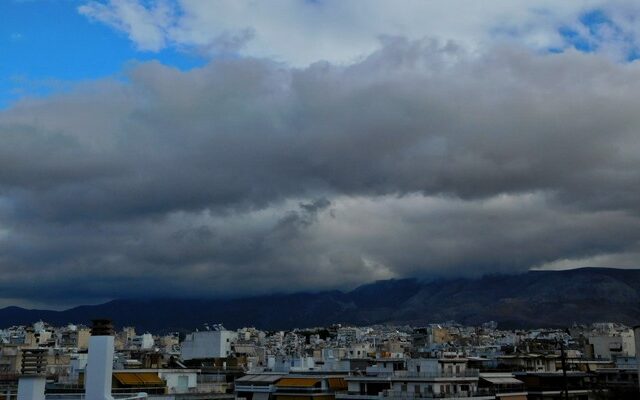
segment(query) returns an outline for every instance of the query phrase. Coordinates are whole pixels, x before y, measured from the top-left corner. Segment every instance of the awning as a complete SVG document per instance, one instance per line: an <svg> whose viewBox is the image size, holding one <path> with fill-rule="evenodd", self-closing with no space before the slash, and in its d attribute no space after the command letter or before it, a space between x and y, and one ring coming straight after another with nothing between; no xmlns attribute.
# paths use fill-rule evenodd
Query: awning
<svg viewBox="0 0 640 400"><path fill-rule="evenodd" d="M113 373L113 377L123 386L141 387L150 386L164 386L164 382L160 379L158 375L153 373L139 373L121 372Z"/></svg>
<svg viewBox="0 0 640 400"><path fill-rule="evenodd" d="M523 382L515 378L511 377L482 377L480 378L491 383L495 385L521 385L524 383Z"/></svg>
<svg viewBox="0 0 640 400"><path fill-rule="evenodd" d="M143 381L143 383L151 385L164 385L164 382L157 374L153 373L137 373L138 377Z"/></svg>
<svg viewBox="0 0 640 400"><path fill-rule="evenodd" d="M348 387L348 385L344 378L328 378L328 381L330 389L335 390L346 390Z"/></svg>
<svg viewBox="0 0 640 400"><path fill-rule="evenodd" d="M277 387L314 387L321 380L317 378L284 378L279 381L276 384Z"/></svg>
<svg viewBox="0 0 640 400"><path fill-rule="evenodd" d="M274 383L280 379L283 375L265 374L258 374L254 375L247 375L243 377L239 378L235 380L236 383L245 384L257 384L264 383L262 384Z"/></svg>

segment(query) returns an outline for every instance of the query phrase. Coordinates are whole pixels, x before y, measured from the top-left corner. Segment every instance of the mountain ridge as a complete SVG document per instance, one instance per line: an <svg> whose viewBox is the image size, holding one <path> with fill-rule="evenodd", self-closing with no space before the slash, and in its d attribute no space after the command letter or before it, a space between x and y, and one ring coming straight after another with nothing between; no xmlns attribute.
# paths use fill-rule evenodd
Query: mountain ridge
<svg viewBox="0 0 640 400"><path fill-rule="evenodd" d="M222 323L229 328L253 326L263 329L274 330L326 325L337 323L360 325L387 323L420 325L451 320L467 324L477 324L491 320L497 321L501 327L510 328L565 326L574 322L583 323L602 321L615 321L632 325L640 323L640 269L580 268L560 271L530 271L520 274L491 274L477 278L429 279L408 278L379 281L359 286L349 291L332 290L315 292L281 293L235 298L178 298L119 299L96 305L83 305L60 311L28 309L13 306L0 309L0 328L28 324L41 319L56 325L71 323L89 323L92 318L112 318L118 326L135 326L139 330L152 332L187 331L201 327L205 323Z"/></svg>

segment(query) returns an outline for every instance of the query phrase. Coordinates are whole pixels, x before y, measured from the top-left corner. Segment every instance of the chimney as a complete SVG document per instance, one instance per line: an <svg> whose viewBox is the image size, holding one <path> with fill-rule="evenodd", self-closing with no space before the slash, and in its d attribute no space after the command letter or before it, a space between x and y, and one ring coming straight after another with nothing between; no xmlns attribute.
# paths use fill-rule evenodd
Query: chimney
<svg viewBox="0 0 640 400"><path fill-rule="evenodd" d="M112 377L114 350L114 344L113 327L110 319L97 319L92 321L93 325L91 331L91 336L89 340L89 346L87 363L85 375L85 398L88 400L114 400L111 395L112 385Z"/></svg>
<svg viewBox="0 0 640 400"><path fill-rule="evenodd" d="M45 400L46 370L46 349L22 349L22 360L21 375L18 384L18 400Z"/></svg>

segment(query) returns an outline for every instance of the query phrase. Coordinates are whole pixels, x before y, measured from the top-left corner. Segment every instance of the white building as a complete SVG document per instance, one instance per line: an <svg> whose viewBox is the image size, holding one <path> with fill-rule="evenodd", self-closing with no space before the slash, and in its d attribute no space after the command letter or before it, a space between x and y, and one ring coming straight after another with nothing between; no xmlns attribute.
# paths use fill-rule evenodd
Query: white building
<svg viewBox="0 0 640 400"><path fill-rule="evenodd" d="M313 357L280 356L269 356L267 360L267 367L271 372L286 373L295 372L310 371L315 369L315 361Z"/></svg>
<svg viewBox="0 0 640 400"><path fill-rule="evenodd" d="M357 330L356 328L346 327L342 327L344 328L339 328L337 334L337 340L342 343L352 343L356 341L358 334Z"/></svg>
<svg viewBox="0 0 640 400"><path fill-rule="evenodd" d="M348 350L348 358L364 358L368 357L370 353L375 353L375 348L369 343L364 342L360 343L356 343L350 346Z"/></svg>
<svg viewBox="0 0 640 400"><path fill-rule="evenodd" d="M415 359L408 363L407 370L392 370L389 364L386 370L384 364L374 371L373 369L367 369L367 374L363 376L352 375L345 378L348 385L348 393L336 393L336 400L368 400L395 399L436 398L446 397L453 398L474 398L478 385L479 373L466 367L467 360L462 358L442 359ZM475 398L495 398L495 396L487 397L480 396Z"/></svg>
<svg viewBox="0 0 640 400"><path fill-rule="evenodd" d="M133 346L139 349L147 350L148 349L152 349L154 346L154 339L151 333L146 333L142 335L134 336L131 340L131 342Z"/></svg>
<svg viewBox="0 0 640 400"><path fill-rule="evenodd" d="M189 334L181 345L181 356L183 360L187 360L209 358L223 358L231 355L231 345L236 341L237 337L236 332L224 330L216 330L214 331L200 331Z"/></svg>
<svg viewBox="0 0 640 400"><path fill-rule="evenodd" d="M611 360L615 357L633 357L636 355L635 340L632 329L615 334L615 336L610 336L606 335L602 336L590 336L588 339L592 349L594 358L599 359L607 359Z"/></svg>

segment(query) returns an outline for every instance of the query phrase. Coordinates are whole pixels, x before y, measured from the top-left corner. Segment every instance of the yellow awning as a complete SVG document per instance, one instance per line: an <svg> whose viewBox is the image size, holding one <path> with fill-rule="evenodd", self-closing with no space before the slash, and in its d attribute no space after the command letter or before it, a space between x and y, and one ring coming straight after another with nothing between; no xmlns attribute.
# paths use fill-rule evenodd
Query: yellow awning
<svg viewBox="0 0 640 400"><path fill-rule="evenodd" d="M348 387L347 382L342 378L328 378L328 381L330 389L335 390L346 390Z"/></svg>
<svg viewBox="0 0 640 400"><path fill-rule="evenodd" d="M114 373L113 376L120 384L128 386L133 386L141 384L142 382L135 373Z"/></svg>
<svg viewBox="0 0 640 400"><path fill-rule="evenodd" d="M153 373L137 373L138 377L146 384L153 385L164 385L164 382L157 374Z"/></svg>
<svg viewBox="0 0 640 400"><path fill-rule="evenodd" d="M314 378L283 378L277 382L276 387L313 387L320 382L320 379Z"/></svg>
<svg viewBox="0 0 640 400"><path fill-rule="evenodd" d="M112 375L121 385L126 386L140 387L143 386L164 386L164 382L160 379L158 375L153 373L139 373L121 372L117 372Z"/></svg>

